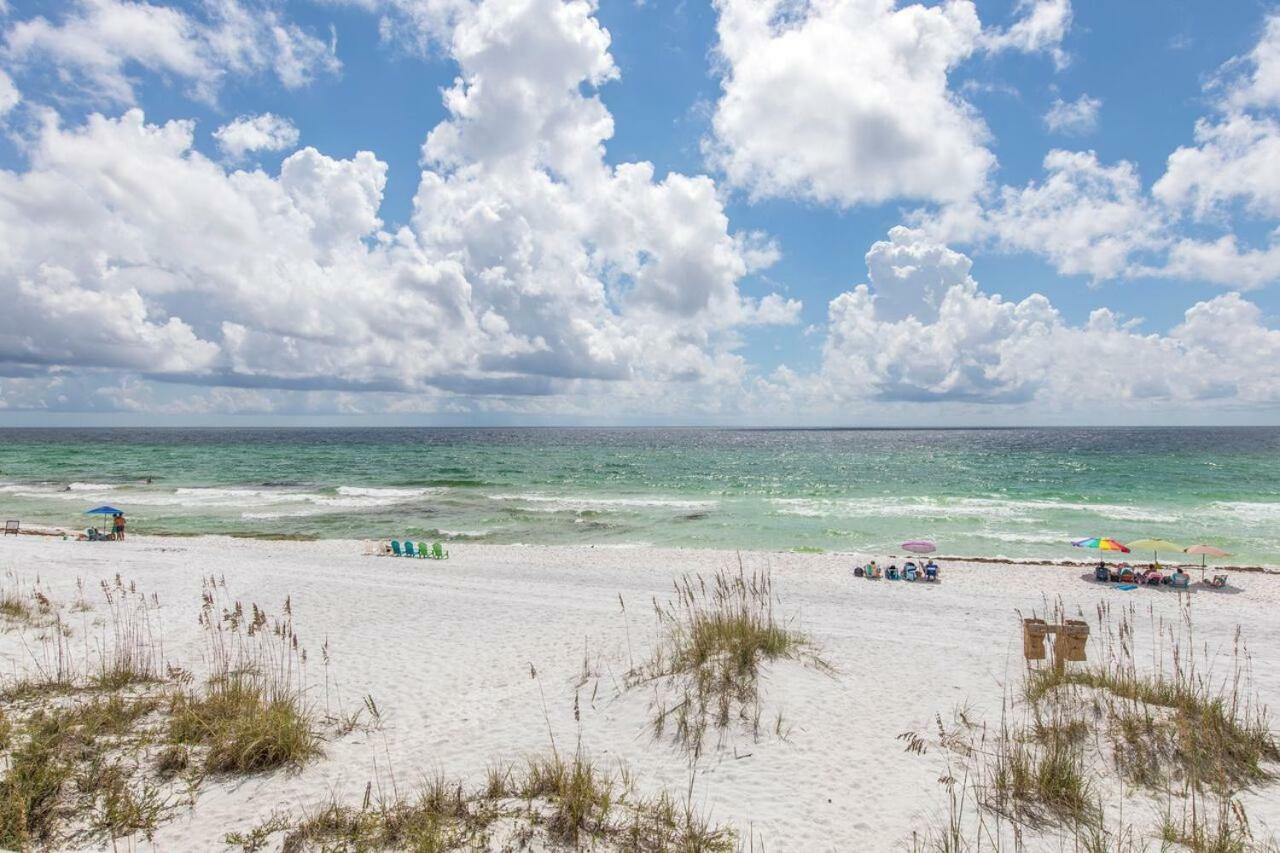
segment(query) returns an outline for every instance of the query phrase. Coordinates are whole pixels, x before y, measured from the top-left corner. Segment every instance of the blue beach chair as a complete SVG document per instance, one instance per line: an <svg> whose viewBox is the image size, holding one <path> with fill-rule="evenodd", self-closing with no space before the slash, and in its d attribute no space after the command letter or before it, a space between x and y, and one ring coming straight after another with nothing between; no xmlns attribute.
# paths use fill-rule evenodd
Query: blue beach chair
<svg viewBox="0 0 1280 853"><path fill-rule="evenodd" d="M936 564L930 562L925 568L925 581L934 582L938 580L938 574L939 570Z"/></svg>
<svg viewBox="0 0 1280 853"><path fill-rule="evenodd" d="M408 557L416 557L419 555L415 552L413 543L406 539L403 544L404 551L404 555Z"/></svg>
<svg viewBox="0 0 1280 853"><path fill-rule="evenodd" d="M899 571L896 564L892 564L885 570L885 578L888 580L899 580L900 578Z"/></svg>
<svg viewBox="0 0 1280 853"><path fill-rule="evenodd" d="M913 563L909 562L904 566L903 579L910 582L916 581L918 577L918 571L916 565Z"/></svg>

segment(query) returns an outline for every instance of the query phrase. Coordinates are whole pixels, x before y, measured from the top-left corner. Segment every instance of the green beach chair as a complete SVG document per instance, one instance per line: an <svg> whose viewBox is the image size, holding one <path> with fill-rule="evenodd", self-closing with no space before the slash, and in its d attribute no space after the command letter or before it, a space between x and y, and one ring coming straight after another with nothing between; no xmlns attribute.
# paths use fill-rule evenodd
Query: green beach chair
<svg viewBox="0 0 1280 853"><path fill-rule="evenodd" d="M397 540L391 540L390 545L393 556L399 557L403 555L400 544Z"/></svg>
<svg viewBox="0 0 1280 853"><path fill-rule="evenodd" d="M422 558L431 558L432 556L431 552L427 544L423 542L419 542L417 546L418 548L418 556Z"/></svg>
<svg viewBox="0 0 1280 853"><path fill-rule="evenodd" d="M433 543L431 556L435 559L448 559L448 552L444 550L440 542Z"/></svg>

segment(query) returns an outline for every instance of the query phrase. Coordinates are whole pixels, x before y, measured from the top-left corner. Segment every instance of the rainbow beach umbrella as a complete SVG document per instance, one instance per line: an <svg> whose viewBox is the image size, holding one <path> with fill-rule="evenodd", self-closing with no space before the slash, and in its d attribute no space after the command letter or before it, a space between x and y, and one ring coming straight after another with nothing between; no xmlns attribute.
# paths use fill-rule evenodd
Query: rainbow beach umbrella
<svg viewBox="0 0 1280 853"><path fill-rule="evenodd" d="M1123 553L1130 553L1130 548L1114 539L1106 537L1092 537L1073 541L1071 543L1074 547L1095 549L1103 551L1117 551Z"/></svg>

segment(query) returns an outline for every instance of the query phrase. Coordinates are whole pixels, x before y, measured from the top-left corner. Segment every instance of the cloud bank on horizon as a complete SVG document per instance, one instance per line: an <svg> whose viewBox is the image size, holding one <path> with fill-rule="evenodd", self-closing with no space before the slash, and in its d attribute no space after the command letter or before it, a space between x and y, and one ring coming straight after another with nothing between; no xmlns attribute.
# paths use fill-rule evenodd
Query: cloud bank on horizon
<svg viewBox="0 0 1280 853"><path fill-rule="evenodd" d="M1133 93L1105 89L1105 18L1082 25L1069 1L707 0L702 80L687 80L684 105L656 83L664 18L687 13L647 4L600 8L594 0L362 0L303 9L274 0L213 0L193 6L134 0L77 0L54 13L0 6L0 222L0 412L319 415L521 420L812 422L1096 419L1214 413L1271 422L1280 404L1280 11L1265 13L1216 45L1192 92L1148 91L1147 98L1189 104L1186 125L1159 135L1109 112ZM415 129L396 116L398 105L371 82L378 74L421 75L415 96L438 103L436 120ZM383 108L387 149L347 147L345 109L361 101ZM667 113L685 116L670 128L636 129ZM838 237L825 246L805 236L815 225ZM849 264L846 247L861 244L864 264Z"/></svg>

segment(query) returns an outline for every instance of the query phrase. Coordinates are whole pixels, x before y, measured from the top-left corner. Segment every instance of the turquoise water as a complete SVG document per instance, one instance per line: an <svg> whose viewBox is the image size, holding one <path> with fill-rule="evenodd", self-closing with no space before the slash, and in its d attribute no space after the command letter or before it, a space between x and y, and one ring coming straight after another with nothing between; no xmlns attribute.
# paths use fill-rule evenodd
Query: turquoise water
<svg viewBox="0 0 1280 853"><path fill-rule="evenodd" d="M29 523L85 526L84 509L106 502L124 509L135 532L378 538L395 536L503 543L630 543L727 548L885 551L907 538L933 537L946 555L1083 558L1068 540L1085 536L1162 537L1187 544L1204 540L1235 552L1231 563L1280 565L1280 429L1194 429L812 430L524 429L333 429L0 430L0 514Z"/></svg>

